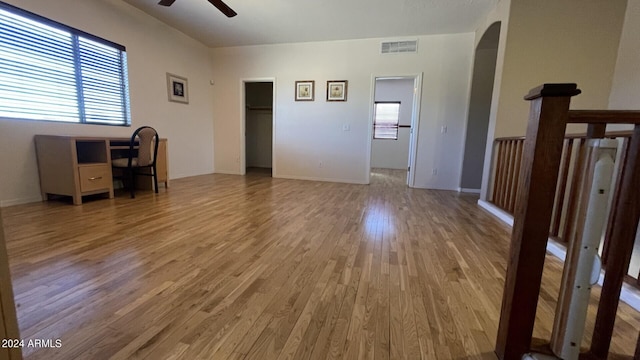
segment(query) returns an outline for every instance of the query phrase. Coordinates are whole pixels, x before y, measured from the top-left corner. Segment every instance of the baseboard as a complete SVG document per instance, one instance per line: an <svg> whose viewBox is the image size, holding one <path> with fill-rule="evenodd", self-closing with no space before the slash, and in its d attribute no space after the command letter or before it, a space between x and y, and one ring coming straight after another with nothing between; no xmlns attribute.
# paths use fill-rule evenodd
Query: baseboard
<svg viewBox="0 0 640 360"><path fill-rule="evenodd" d="M484 209L496 217L507 225L511 227L513 226L513 218L510 214L494 205L486 201L479 199L477 203L480 207Z"/></svg>
<svg viewBox="0 0 640 360"><path fill-rule="evenodd" d="M458 188L458 192L467 193L479 194L481 193L481 189L462 188L461 188Z"/></svg>
<svg viewBox="0 0 640 360"><path fill-rule="evenodd" d="M620 300L633 308L637 311L640 311L640 290L626 284L623 285L620 296ZM513 216L503 210L488 202L483 200L478 200L478 205L490 213L509 226L513 228ZM547 244L547 252L558 258L564 262L566 258L566 249L553 239L549 238ZM604 272L602 270L598 281L598 285L602 286L604 279Z"/></svg>
<svg viewBox="0 0 640 360"><path fill-rule="evenodd" d="M38 197L33 197L16 199L6 200L0 200L0 208L24 204L38 202L42 201L42 199L39 195Z"/></svg>
<svg viewBox="0 0 640 360"><path fill-rule="evenodd" d="M217 170L213 173L218 174L235 175L241 175L238 171L224 170Z"/></svg>
<svg viewBox="0 0 640 360"><path fill-rule="evenodd" d="M324 182L331 182L340 183L357 184L366 185L367 183L362 181L358 181L350 179L323 178L319 177L311 177L301 176L289 175L273 174L272 176L275 178L289 179L296 180L317 181Z"/></svg>

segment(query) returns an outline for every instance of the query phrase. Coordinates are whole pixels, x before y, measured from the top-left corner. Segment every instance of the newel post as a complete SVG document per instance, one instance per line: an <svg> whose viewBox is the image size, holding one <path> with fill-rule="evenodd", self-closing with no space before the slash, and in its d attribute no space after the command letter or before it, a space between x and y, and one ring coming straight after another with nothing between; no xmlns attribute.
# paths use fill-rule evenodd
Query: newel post
<svg viewBox="0 0 640 360"><path fill-rule="evenodd" d="M531 101L530 112L521 167L512 234L510 252L503 296L501 314L495 352L501 360L519 360L530 348L543 269L558 175L571 97L580 93L576 84L545 84L532 90L524 99Z"/></svg>

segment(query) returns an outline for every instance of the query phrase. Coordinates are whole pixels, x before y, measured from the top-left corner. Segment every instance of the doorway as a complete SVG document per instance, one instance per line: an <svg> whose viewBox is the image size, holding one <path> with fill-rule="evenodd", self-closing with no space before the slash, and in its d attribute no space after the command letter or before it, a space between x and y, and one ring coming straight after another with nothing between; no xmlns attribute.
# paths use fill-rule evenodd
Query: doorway
<svg viewBox="0 0 640 360"><path fill-rule="evenodd" d="M420 76L396 76L392 77L374 77L374 93L373 98L370 172L371 176L389 183L398 183L413 186L413 170L415 142L414 135L416 131L417 122Z"/></svg>
<svg viewBox="0 0 640 360"><path fill-rule="evenodd" d="M462 173L459 187L462 192L480 193L484 166L491 107L500 31L500 22L496 22L487 29L478 44L475 53L474 65L469 106L469 110L466 133Z"/></svg>
<svg viewBox="0 0 640 360"><path fill-rule="evenodd" d="M245 127L244 166L245 174L256 174L272 176L273 170L273 95L274 85L273 81L244 81L244 123Z"/></svg>

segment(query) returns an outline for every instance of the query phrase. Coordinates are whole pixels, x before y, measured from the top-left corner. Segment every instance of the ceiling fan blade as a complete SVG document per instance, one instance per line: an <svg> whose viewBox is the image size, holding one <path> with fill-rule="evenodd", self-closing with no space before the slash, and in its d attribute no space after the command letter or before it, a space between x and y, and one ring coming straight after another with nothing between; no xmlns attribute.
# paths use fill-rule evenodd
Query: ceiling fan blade
<svg viewBox="0 0 640 360"><path fill-rule="evenodd" d="M208 0L208 1L221 11L225 15L230 18L235 16L238 14L233 10L221 0Z"/></svg>
<svg viewBox="0 0 640 360"><path fill-rule="evenodd" d="M167 7L172 5L175 1L176 0L160 0L158 4L163 6L167 6Z"/></svg>

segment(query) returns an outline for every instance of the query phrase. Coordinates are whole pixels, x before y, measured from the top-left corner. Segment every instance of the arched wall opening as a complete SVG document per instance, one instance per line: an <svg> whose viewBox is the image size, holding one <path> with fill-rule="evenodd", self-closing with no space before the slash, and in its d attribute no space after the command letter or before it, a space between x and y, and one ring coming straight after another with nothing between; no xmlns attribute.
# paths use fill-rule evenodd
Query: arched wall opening
<svg viewBox="0 0 640 360"><path fill-rule="evenodd" d="M501 26L501 22L495 22L484 33L476 48L474 60L474 65L470 98L462 173L460 183L461 191L480 193L484 163L491 107Z"/></svg>

